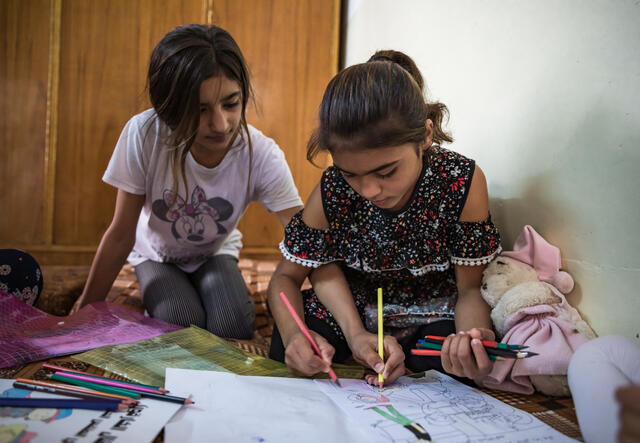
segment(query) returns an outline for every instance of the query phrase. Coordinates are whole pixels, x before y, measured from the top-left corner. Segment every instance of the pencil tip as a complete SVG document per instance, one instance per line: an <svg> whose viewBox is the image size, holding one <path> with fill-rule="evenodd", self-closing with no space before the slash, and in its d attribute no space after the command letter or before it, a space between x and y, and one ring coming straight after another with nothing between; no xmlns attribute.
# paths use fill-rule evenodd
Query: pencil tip
<svg viewBox="0 0 640 443"><path fill-rule="evenodd" d="M336 378L335 383L338 387L341 387L341 385L339 381L340 380Z"/></svg>
<svg viewBox="0 0 640 443"><path fill-rule="evenodd" d="M186 400L185 398L184 404L188 405L190 404L194 404L196 403L192 400L187 398Z"/></svg>

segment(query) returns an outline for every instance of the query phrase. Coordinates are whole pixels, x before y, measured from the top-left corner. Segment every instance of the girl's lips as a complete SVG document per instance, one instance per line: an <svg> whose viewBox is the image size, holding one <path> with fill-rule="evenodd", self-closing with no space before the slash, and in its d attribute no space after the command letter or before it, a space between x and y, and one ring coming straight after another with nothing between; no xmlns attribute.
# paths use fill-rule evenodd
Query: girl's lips
<svg viewBox="0 0 640 443"><path fill-rule="evenodd" d="M226 135L218 135L216 136L207 136L207 138L215 142L222 142L226 140Z"/></svg>

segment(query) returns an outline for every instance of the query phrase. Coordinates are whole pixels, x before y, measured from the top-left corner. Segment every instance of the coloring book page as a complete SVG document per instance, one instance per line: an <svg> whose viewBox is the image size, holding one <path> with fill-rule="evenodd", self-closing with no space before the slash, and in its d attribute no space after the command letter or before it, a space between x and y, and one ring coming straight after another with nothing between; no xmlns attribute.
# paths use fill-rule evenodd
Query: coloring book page
<svg viewBox="0 0 640 443"><path fill-rule="evenodd" d="M181 405L164 401L143 398L137 406L132 407L125 411L104 411L73 409L0 407L0 443L45 443L54 442L71 443L94 442L134 443L151 442ZM0 396L22 398L72 398L64 396L13 388L13 380L0 378Z"/></svg>
<svg viewBox="0 0 640 443"><path fill-rule="evenodd" d="M398 443L427 440L450 443L477 442L523 443L546 442L576 442L574 440L557 431L528 413L504 403L478 390L465 385L446 375L433 370L425 373L422 378L402 377L379 392L379 387L368 385L364 380L341 380L342 389L323 380L315 381L332 400L361 427L375 430L377 437L373 441Z"/></svg>
<svg viewBox="0 0 640 443"><path fill-rule="evenodd" d="M428 438L435 442L498 442L502 443L575 442L529 414L435 371L429 371L421 378L402 377L394 383L384 388L383 392L361 380L340 379L342 388L338 388L328 380L315 380L269 377L255 377L208 371L199 371L168 368L165 386L177 395L194 394L195 405L185 406L165 427L165 443L182 443L208 441L261 442L382 442L388 443L424 441Z"/></svg>

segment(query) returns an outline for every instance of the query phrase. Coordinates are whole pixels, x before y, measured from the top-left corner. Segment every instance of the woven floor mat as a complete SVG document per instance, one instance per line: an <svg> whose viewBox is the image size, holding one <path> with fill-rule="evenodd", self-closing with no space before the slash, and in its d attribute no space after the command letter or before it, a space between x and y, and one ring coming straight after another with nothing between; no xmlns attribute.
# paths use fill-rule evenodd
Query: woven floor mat
<svg viewBox="0 0 640 443"><path fill-rule="evenodd" d="M277 261L268 261L240 259L239 266L256 308L256 327L252 340L230 340L242 349L267 358L270 340L273 329L273 320L267 305L267 297L266 292L270 278L277 265ZM569 437L583 441L578 425L572 398L554 398L539 394L524 395L492 390L480 389L484 392L514 407L528 412ZM68 309L81 291L88 268L70 267L53 267L42 271L45 277L45 286L37 307L56 315L64 315L60 310ZM133 267L126 264L118 275L107 298L108 301L125 305L139 312L144 312L139 287ZM38 362L27 365L23 365L0 369L0 378L43 378L47 375ZM56 364L97 374L103 374L120 378L110 373L67 357L51 359ZM304 287L310 287L307 280Z"/></svg>

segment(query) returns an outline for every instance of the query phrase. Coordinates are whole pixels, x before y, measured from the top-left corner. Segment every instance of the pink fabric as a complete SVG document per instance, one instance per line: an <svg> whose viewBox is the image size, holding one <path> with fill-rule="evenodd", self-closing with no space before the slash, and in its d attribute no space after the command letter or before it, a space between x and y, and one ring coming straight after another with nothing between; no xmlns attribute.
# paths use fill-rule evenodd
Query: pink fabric
<svg viewBox="0 0 640 443"><path fill-rule="evenodd" d="M171 325L160 320L146 317L123 306L104 302L95 302L82 308L72 316L66 317L53 316L28 305L16 297L0 291L0 368L40 360L51 357L76 353L103 346L127 343L150 338L183 328L181 326Z"/></svg>
<svg viewBox="0 0 640 443"><path fill-rule="evenodd" d="M535 268L540 280L545 281L552 284L552 278L561 269L561 257L559 248L550 244L541 236L530 225L526 225L522 232L516 240L513 251L504 251L501 255L520 261Z"/></svg>
<svg viewBox="0 0 640 443"><path fill-rule="evenodd" d="M534 389L529 376L534 375L566 375L570 359L576 349L588 340L584 335L578 332L572 324L558 317L558 309L563 309L562 304L557 305L538 305L521 309L509 317L505 324L506 334L501 342L528 345L528 349L539 354L529 358L495 362L492 372L483 381L486 387L525 394L532 394Z"/></svg>

